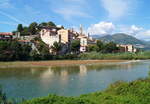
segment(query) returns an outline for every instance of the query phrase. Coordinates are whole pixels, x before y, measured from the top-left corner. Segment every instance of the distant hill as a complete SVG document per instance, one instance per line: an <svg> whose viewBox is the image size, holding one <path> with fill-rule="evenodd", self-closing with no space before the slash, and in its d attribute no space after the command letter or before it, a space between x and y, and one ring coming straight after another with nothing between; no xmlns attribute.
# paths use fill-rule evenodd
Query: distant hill
<svg viewBox="0 0 150 104"><path fill-rule="evenodd" d="M150 49L150 47L149 42L143 41L136 38L132 36L122 33L117 33L117 34L102 36L104 37L96 38L104 42L114 42L118 44L131 44L138 48L144 49L145 50Z"/></svg>

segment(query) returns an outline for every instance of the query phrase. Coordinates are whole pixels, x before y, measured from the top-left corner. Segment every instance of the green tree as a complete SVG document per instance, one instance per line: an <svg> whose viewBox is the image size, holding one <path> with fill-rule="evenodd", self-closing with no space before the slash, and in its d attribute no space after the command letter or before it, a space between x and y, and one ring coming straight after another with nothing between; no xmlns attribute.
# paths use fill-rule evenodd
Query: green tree
<svg viewBox="0 0 150 104"><path fill-rule="evenodd" d="M37 41L35 43L36 49L37 47L38 52L35 50L34 49L31 53L32 60L45 60L52 59L52 55L51 55L49 50L49 46L42 41L41 39L37 38L36 38L32 41Z"/></svg>
<svg viewBox="0 0 150 104"><path fill-rule="evenodd" d="M80 50L80 40L73 40L71 44L71 51L75 53L78 53Z"/></svg>
<svg viewBox="0 0 150 104"><path fill-rule="evenodd" d="M30 54L31 60L41 60L41 58L40 54L38 54L36 50L32 50Z"/></svg>
<svg viewBox="0 0 150 104"><path fill-rule="evenodd" d="M30 55L31 47L31 46L26 44L22 44L15 40L11 41L0 41L0 60L3 61L7 61L22 60L29 60L30 58L29 53Z"/></svg>
<svg viewBox="0 0 150 104"><path fill-rule="evenodd" d="M95 52L100 49L99 48L97 45L89 45L87 48L88 52L96 51Z"/></svg>
<svg viewBox="0 0 150 104"><path fill-rule="evenodd" d="M116 44L117 43L112 42L108 42L110 43L105 44L103 52L108 53L113 53L117 51L118 49L118 48Z"/></svg>
<svg viewBox="0 0 150 104"><path fill-rule="evenodd" d="M47 23L47 26L52 26L56 27L56 25L52 22L51 21Z"/></svg>
<svg viewBox="0 0 150 104"><path fill-rule="evenodd" d="M33 35L37 33L37 29L38 25L36 22L34 22L30 24L29 28L29 32Z"/></svg>
<svg viewBox="0 0 150 104"><path fill-rule="evenodd" d="M30 58L30 53L32 50L31 46L27 44L22 44L21 47L22 48L21 52L22 50L21 54L20 58L22 58L19 60L29 60Z"/></svg>
<svg viewBox="0 0 150 104"><path fill-rule="evenodd" d="M52 57L49 51L49 48L43 48L41 51L41 55L40 53L41 57L42 60L47 60L52 59Z"/></svg>
<svg viewBox="0 0 150 104"><path fill-rule="evenodd" d="M18 24L17 31L21 33L24 29L23 30L23 25L22 24Z"/></svg>
<svg viewBox="0 0 150 104"><path fill-rule="evenodd" d="M22 36L30 35L29 28L27 27L23 27L23 31L21 33Z"/></svg>
<svg viewBox="0 0 150 104"><path fill-rule="evenodd" d="M45 22L43 22L39 24L39 27L47 26L47 23Z"/></svg>
<svg viewBox="0 0 150 104"><path fill-rule="evenodd" d="M104 47L104 43L99 40L96 42L97 48L98 46L97 51L100 52L102 51Z"/></svg>
<svg viewBox="0 0 150 104"><path fill-rule="evenodd" d="M54 42L53 46L51 46L52 51L57 55L58 55L62 48L61 43L55 42Z"/></svg>

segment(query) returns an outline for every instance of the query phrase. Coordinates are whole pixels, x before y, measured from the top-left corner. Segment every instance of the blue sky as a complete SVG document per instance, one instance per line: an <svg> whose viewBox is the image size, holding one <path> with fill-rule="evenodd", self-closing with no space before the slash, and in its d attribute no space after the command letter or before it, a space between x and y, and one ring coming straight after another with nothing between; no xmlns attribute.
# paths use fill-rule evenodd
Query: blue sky
<svg viewBox="0 0 150 104"><path fill-rule="evenodd" d="M18 23L19 24L28 25L32 22L39 22L37 23L43 22L52 21L56 23L58 25L63 25L67 28L69 28L73 27L77 29L81 23L84 26L85 32L89 32L91 34L96 34L101 35L112 34L118 32L122 32L127 33L140 39L146 40L150 40L150 5L149 7L150 1L148 0L0 0L0 32L10 32L16 29Z"/></svg>

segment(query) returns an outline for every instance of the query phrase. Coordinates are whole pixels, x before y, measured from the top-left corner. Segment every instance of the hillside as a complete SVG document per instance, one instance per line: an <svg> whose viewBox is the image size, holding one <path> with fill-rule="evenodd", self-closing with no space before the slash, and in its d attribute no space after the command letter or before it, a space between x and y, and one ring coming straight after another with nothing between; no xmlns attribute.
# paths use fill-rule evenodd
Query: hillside
<svg viewBox="0 0 150 104"><path fill-rule="evenodd" d="M132 36L122 33L116 33L118 34L111 35L107 35L103 37L99 38L101 40L105 42L108 42L113 41L119 44L135 44L133 45L138 44L145 45L145 43L143 41L139 40Z"/></svg>
<svg viewBox="0 0 150 104"><path fill-rule="evenodd" d="M104 42L112 42L112 41L118 44L131 44L138 48L145 49L143 50L150 49L150 47L148 43L148 42L143 41L136 38L132 36L122 33L116 33L118 34L108 35L104 36L99 38L98 39Z"/></svg>

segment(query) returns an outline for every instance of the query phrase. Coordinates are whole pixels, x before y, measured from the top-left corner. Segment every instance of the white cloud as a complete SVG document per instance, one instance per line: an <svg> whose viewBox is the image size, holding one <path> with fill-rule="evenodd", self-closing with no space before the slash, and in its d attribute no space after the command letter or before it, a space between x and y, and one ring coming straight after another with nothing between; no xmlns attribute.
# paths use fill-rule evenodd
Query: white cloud
<svg viewBox="0 0 150 104"><path fill-rule="evenodd" d="M91 18L91 17L88 13L86 8L88 7L87 4L86 0L56 0L54 1L50 1L51 7L52 10L56 13L63 17L65 20L69 21L73 19L74 18L78 17L82 17ZM57 1L57 5L56 3Z"/></svg>
<svg viewBox="0 0 150 104"><path fill-rule="evenodd" d="M87 32L91 34L92 35L101 35L112 34L112 33L115 29L115 25L113 23L109 22L99 22L98 24L94 24L90 26L87 30Z"/></svg>
<svg viewBox="0 0 150 104"><path fill-rule="evenodd" d="M135 37L142 40L146 40L150 41L150 29L146 30L147 29L143 29L143 30L137 33Z"/></svg>
<svg viewBox="0 0 150 104"><path fill-rule="evenodd" d="M143 31L143 28L135 26L136 25L132 25L131 28L131 33L135 34L141 31L142 29Z"/></svg>
<svg viewBox="0 0 150 104"><path fill-rule="evenodd" d="M118 26L116 31L117 31L128 34L129 35L136 37L137 39L144 40L150 40L150 29L144 29L143 27L135 26L137 25L132 25L130 26Z"/></svg>
<svg viewBox="0 0 150 104"><path fill-rule="evenodd" d="M65 18L63 19L70 20L75 17L85 17L90 18L91 16L81 10L80 7L76 6L67 6L69 7L65 6L67 7L58 8L58 9L54 11L57 13L63 16Z"/></svg>
<svg viewBox="0 0 150 104"><path fill-rule="evenodd" d="M108 13L108 17L112 19L118 19L125 16L129 15L131 13L135 3L135 0L101 0L102 5L104 8Z"/></svg>
<svg viewBox="0 0 150 104"><path fill-rule="evenodd" d="M144 30L142 27L139 27L135 25L130 25L132 26L118 26L119 31L125 33L129 34L133 36L135 36L139 33Z"/></svg>
<svg viewBox="0 0 150 104"><path fill-rule="evenodd" d="M4 8L2 9L7 8L12 8L13 6L10 2L10 0L0 0L0 8Z"/></svg>
<svg viewBox="0 0 150 104"><path fill-rule="evenodd" d="M137 39L144 40L149 40L150 42L150 29L145 29L142 27L134 25L129 26L123 25L115 25L111 22L106 22L102 21L104 22L100 22L96 24L94 24L89 27L88 28L86 32L86 33L90 33L92 35L98 35L103 36L109 34L111 35L115 33L125 33L132 36L136 37Z"/></svg>

